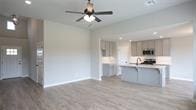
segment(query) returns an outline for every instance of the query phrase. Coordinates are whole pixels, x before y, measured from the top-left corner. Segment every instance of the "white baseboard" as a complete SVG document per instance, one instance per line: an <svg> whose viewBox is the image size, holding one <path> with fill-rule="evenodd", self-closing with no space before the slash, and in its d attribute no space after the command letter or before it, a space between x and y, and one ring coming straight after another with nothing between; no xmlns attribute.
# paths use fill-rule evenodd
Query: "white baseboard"
<svg viewBox="0 0 196 110"><path fill-rule="evenodd" d="M63 85L76 82L87 80L91 79L93 78L88 77L87 78L83 78L70 81L62 82L61 82L54 84L44 85L44 88L47 88L56 86Z"/></svg>
<svg viewBox="0 0 196 110"><path fill-rule="evenodd" d="M92 78L93 80L102 81L102 79L101 78L97 79L98 78Z"/></svg>
<svg viewBox="0 0 196 110"><path fill-rule="evenodd" d="M24 77L29 77L29 75L24 75L21 77L26 78Z"/></svg>
<svg viewBox="0 0 196 110"><path fill-rule="evenodd" d="M29 75L23 75L19 77L26 78L24 77L29 77ZM0 76L0 80L3 80L2 76L1 78Z"/></svg>
<svg viewBox="0 0 196 110"><path fill-rule="evenodd" d="M179 80L192 82L194 81L190 79L183 78L172 77L169 79L177 80Z"/></svg>

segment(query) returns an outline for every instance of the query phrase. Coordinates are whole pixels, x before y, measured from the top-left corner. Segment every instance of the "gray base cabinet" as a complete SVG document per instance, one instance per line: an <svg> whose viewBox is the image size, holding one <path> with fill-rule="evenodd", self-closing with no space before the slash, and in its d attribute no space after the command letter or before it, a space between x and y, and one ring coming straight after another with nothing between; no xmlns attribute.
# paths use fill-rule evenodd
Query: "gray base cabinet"
<svg viewBox="0 0 196 110"><path fill-rule="evenodd" d="M153 86L165 87L165 82L166 78L165 73L165 68L149 68L137 67L133 67L123 66L122 68L121 66L122 74L121 79L124 81L128 81L128 82L141 84Z"/></svg>
<svg viewBox="0 0 196 110"><path fill-rule="evenodd" d="M134 83L137 83L138 81L138 76L137 69L135 68L123 67L121 68L122 74L121 79L125 81L130 81Z"/></svg>
<svg viewBox="0 0 196 110"><path fill-rule="evenodd" d="M116 75L117 71L115 64L103 64L102 69L103 67L103 76L112 76Z"/></svg>

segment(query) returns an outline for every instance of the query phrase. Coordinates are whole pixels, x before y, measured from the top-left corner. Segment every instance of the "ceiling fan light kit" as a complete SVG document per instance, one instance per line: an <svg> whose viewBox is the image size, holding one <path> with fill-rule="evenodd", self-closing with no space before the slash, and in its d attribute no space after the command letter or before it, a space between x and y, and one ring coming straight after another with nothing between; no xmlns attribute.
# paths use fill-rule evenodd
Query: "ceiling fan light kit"
<svg viewBox="0 0 196 110"><path fill-rule="evenodd" d="M95 18L93 15L89 16L90 15L86 15L84 16L84 20L86 20L88 22L92 22L96 19Z"/></svg>
<svg viewBox="0 0 196 110"><path fill-rule="evenodd" d="M76 14L80 14L84 16L80 18L75 21L78 22L82 20L83 19L88 22L93 22L94 21L101 22L102 20L95 16L98 15L111 15L114 13L111 11L107 11L99 12L95 12L93 2L92 4L90 0L88 0L87 6L85 10L83 11L85 12L80 12L70 11L66 11L66 13Z"/></svg>

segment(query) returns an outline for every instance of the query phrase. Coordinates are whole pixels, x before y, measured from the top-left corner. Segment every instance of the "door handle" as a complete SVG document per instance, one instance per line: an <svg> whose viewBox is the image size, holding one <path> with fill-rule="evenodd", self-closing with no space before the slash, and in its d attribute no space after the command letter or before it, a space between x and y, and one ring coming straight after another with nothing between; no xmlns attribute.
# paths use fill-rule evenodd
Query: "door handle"
<svg viewBox="0 0 196 110"><path fill-rule="evenodd" d="M39 65L36 65L37 68Z"/></svg>

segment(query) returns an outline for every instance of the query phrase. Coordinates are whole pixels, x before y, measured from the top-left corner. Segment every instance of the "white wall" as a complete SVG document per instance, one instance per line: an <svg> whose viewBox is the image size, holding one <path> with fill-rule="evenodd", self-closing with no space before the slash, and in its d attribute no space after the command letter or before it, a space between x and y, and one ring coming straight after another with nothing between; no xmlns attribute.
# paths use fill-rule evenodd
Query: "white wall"
<svg viewBox="0 0 196 110"><path fill-rule="evenodd" d="M130 42L128 41L118 41L117 44L117 65L118 65L128 64L129 62L129 58L131 54L130 51L131 53L130 46ZM121 68L118 66L117 69L117 75L121 75L122 73L121 72Z"/></svg>
<svg viewBox="0 0 196 110"><path fill-rule="evenodd" d="M100 50L101 44L100 46L101 42L101 38L97 36L93 33L91 31L91 38L92 36L91 40L91 44L90 42L91 46L91 73L92 79L99 80L101 80L102 74L102 64L101 59L102 57L101 52L101 48Z"/></svg>
<svg viewBox="0 0 196 110"><path fill-rule="evenodd" d="M117 42L117 49L118 57L117 55L118 59L118 64L125 64L129 63L130 51L131 51L130 48L130 42L128 41L121 41Z"/></svg>
<svg viewBox="0 0 196 110"><path fill-rule="evenodd" d="M193 81L193 37L191 36L187 36L189 37L185 37L173 38L171 40L171 50L172 64L170 68L170 72L171 78L178 79L182 79L186 80Z"/></svg>
<svg viewBox="0 0 196 110"><path fill-rule="evenodd" d="M196 62L196 16L193 23L194 30L193 41L193 57L194 55L193 59L193 63L194 67L193 66L194 70L194 99L193 100L196 104L196 70L195 66Z"/></svg>
<svg viewBox="0 0 196 110"><path fill-rule="evenodd" d="M66 25L52 22L48 21L44 21L44 73L44 85L45 87L52 86L56 85L84 79L87 79L91 77L90 70L91 70L90 65L90 32L87 30L81 29L79 28Z"/></svg>

